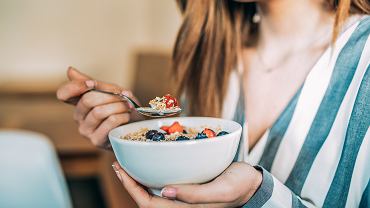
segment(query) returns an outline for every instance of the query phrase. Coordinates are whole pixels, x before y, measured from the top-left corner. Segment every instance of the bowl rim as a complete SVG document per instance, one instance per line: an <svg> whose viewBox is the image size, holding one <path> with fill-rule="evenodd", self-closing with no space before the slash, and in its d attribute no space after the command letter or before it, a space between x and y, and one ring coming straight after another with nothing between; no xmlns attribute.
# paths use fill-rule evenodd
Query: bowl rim
<svg viewBox="0 0 370 208"><path fill-rule="evenodd" d="M220 142L227 139L233 139L232 134L237 134L242 131L242 126L238 123L237 122L232 120L213 117L171 117L167 118L163 118L147 120L135 122L127 124L126 125L128 125L140 122L150 121L167 120L173 120L185 118L204 119L222 120L225 121L233 123L238 127L235 131L231 132L227 135L217 136L211 139L188 140L176 141L156 142L140 141L124 140L112 135L114 130L120 128L125 125L122 125L115 128L109 131L108 138L109 136L109 140L113 140L119 143L130 145L150 145L161 146L170 145L170 146L182 144L192 144L210 142ZM240 139L241 135L240 137L237 139Z"/></svg>

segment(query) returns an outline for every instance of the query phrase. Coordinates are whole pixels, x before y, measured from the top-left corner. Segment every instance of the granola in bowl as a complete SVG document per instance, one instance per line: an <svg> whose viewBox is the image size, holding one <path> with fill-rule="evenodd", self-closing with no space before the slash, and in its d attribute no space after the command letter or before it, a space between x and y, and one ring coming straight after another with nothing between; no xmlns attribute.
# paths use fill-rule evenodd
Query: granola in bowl
<svg viewBox="0 0 370 208"><path fill-rule="evenodd" d="M204 183L211 180L216 177L226 169L232 162L235 158L242 131L242 126L235 121L217 118L207 117L168 117L170 118L153 119L130 123L118 127L110 131L108 135L115 155L120 164L130 176L141 184L147 187L150 192L160 196L161 189L165 186L172 184L197 184ZM157 138L152 139L156 132L164 133L165 140L153 141ZM199 134L203 135L202 132L206 135L208 134L207 138L199 139L194 138ZM190 139L185 141L180 141L179 136L185 136ZM229 133L222 136L217 136L221 131L225 131ZM212 137L212 132L204 129L206 128L211 129L216 136ZM147 135L152 136L150 140L146 138Z"/></svg>
<svg viewBox="0 0 370 208"><path fill-rule="evenodd" d="M176 121L169 126L161 126L160 129L154 129L142 128L137 131L121 136L121 139L127 140L138 141L145 141L149 142L152 141L157 142L176 141L180 141L195 140L213 138L219 136L223 136L229 133L218 128L214 130L210 128L204 128L200 131L194 128L191 128L183 126L178 122Z"/></svg>

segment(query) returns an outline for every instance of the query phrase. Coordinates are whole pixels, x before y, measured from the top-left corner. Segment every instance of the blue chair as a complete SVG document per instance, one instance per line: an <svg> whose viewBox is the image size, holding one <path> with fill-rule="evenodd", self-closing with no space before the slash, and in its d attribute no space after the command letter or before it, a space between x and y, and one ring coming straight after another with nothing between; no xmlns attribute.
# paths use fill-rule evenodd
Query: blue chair
<svg viewBox="0 0 370 208"><path fill-rule="evenodd" d="M48 138L40 134L32 132L20 130L0 130L0 207L13 207L20 208L24 207L51 208L70 208L72 206L66 183L55 151L52 144L49 142Z"/></svg>

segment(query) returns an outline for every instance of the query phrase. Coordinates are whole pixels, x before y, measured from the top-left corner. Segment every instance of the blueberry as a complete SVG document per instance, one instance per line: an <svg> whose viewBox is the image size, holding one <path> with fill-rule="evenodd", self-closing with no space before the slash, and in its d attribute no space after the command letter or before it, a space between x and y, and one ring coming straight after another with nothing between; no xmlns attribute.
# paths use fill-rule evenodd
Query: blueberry
<svg viewBox="0 0 370 208"><path fill-rule="evenodd" d="M185 136L180 136L176 138L176 141L182 141L189 140L191 139Z"/></svg>
<svg viewBox="0 0 370 208"><path fill-rule="evenodd" d="M195 139L203 139L208 138L206 134L202 132L200 133L198 133Z"/></svg>
<svg viewBox="0 0 370 208"><path fill-rule="evenodd" d="M151 140L154 134L158 133L158 131L156 130L151 130L147 131L145 135L146 139L147 139Z"/></svg>
<svg viewBox="0 0 370 208"><path fill-rule="evenodd" d="M166 139L165 138L164 134L160 132L156 132L152 137L151 140L154 141L158 141Z"/></svg>
<svg viewBox="0 0 370 208"><path fill-rule="evenodd" d="M221 136L229 134L229 133L225 131L222 131L218 133L217 136Z"/></svg>

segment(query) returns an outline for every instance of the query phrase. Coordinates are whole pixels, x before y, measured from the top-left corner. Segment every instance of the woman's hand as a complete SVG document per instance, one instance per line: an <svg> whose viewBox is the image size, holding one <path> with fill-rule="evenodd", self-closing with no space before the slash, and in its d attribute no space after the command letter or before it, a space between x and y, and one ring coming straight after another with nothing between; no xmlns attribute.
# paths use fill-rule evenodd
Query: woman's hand
<svg viewBox="0 0 370 208"><path fill-rule="evenodd" d="M86 137L95 145L101 147L107 147L108 141L107 135L110 130L120 125L125 124L133 120L139 120L143 118L130 109L133 108L126 102L124 102L118 97L97 92L93 92L84 93L93 88L110 91L121 92L137 101L133 96L131 92L123 90L122 88L116 85L97 81L92 79L88 76L83 74L70 66L67 73L69 81L60 87L57 92L57 96L59 100L66 101L71 98L81 96L80 100L76 103L76 107L73 116L74 120L78 122L79 127L78 129L80 134Z"/></svg>
<svg viewBox="0 0 370 208"><path fill-rule="evenodd" d="M118 177L133 199L135 200L139 207L144 207L148 208L155 207L234 207L242 206L244 204L251 198L262 182L262 174L257 170L251 166L245 163L233 163L218 177L209 183L198 185L174 185L166 187L162 190L162 196L167 198L163 198L149 194L146 189L131 178L120 166L116 161L113 165L113 167Z"/></svg>

